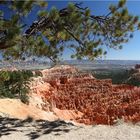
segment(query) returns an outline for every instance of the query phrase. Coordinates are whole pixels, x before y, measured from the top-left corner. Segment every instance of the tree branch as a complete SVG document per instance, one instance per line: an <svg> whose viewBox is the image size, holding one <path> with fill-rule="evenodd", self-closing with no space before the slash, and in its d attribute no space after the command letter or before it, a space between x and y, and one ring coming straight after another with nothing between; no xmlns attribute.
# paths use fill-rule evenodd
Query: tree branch
<svg viewBox="0 0 140 140"><path fill-rule="evenodd" d="M73 33L66 28L64 26L64 28L76 41L83 46L84 46L83 42L79 39L75 37L74 33Z"/></svg>
<svg viewBox="0 0 140 140"><path fill-rule="evenodd" d="M42 29L44 27L42 26L47 26L49 28L53 28L54 26L54 24L52 24L52 19L51 19L47 17L42 17L41 19L36 22L33 23L25 33L27 37L36 33L37 31ZM105 16L98 16L90 15L90 17L88 17L92 20L96 20L97 22L97 20L103 22L107 21L109 18ZM59 16L62 17L66 17L70 14L68 10L68 8L63 8L65 9L61 9L59 12ZM85 13L82 11L85 10L87 9L87 7L85 8L81 8L79 5L81 4L75 4L75 6L77 9L78 10L79 8L79 11L76 12L80 12L84 17Z"/></svg>
<svg viewBox="0 0 140 140"><path fill-rule="evenodd" d="M6 49L11 47L12 46L7 46L5 42L0 42L0 50Z"/></svg>

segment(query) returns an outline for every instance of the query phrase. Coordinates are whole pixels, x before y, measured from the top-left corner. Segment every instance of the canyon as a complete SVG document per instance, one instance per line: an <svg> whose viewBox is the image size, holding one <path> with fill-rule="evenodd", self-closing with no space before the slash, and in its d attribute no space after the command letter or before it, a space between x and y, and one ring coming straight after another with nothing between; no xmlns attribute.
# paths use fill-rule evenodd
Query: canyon
<svg viewBox="0 0 140 140"><path fill-rule="evenodd" d="M100 80L95 78L92 74L78 70L76 67L66 65L62 65L47 69L33 72L35 73L39 73L41 76L31 78L30 86L29 101L29 105L24 104L17 99L0 99L0 117L2 114L6 114L6 116L21 119L25 119L30 117L36 120L40 119L52 121L57 120L61 120L73 122L75 124L79 124L94 125L99 124L112 125L116 123L120 120L127 122L138 123L140 120L140 87L129 85L122 84L118 85L112 84L112 80L108 79Z"/></svg>
<svg viewBox="0 0 140 140"><path fill-rule="evenodd" d="M61 66L52 68L40 71L42 73L42 77L35 78L31 84L30 103L40 109L48 112L52 112L59 118L65 120L73 121L79 123L88 124L86 125L103 124L112 125L116 123L117 121L121 119L126 122L131 122L136 123L140 121L140 88L135 86L127 85L113 85L111 79L100 80L93 77L91 74L80 71L74 67L70 66L65 66Z"/></svg>

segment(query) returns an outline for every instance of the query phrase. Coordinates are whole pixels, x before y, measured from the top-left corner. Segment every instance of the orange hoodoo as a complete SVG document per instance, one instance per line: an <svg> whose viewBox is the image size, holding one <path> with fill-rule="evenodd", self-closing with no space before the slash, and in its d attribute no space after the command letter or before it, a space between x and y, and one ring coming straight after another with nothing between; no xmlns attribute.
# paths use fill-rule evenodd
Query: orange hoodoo
<svg viewBox="0 0 140 140"><path fill-rule="evenodd" d="M57 108L61 110L75 110L75 112L80 112L84 115L78 117L74 120L80 123L91 124L107 124L111 125L115 123L118 119L124 119L124 121L131 121L135 123L139 121L140 121L140 88L132 86L126 85L113 85L111 79L101 80L96 79L89 74L81 74L76 71L74 71L70 73L68 70L73 71L69 69L62 69L62 67L60 71L57 67L57 70L49 70L52 72L50 77L47 78L46 74L50 72L47 71L45 74L44 81L48 83L50 83L51 87L48 92L43 92L42 95L43 100L48 103L51 104Z"/></svg>

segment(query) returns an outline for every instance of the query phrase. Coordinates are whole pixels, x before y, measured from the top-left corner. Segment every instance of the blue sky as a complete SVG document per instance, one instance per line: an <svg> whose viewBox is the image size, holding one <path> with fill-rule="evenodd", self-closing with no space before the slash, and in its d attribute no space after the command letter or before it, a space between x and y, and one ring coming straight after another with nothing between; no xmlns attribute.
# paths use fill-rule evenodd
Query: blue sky
<svg viewBox="0 0 140 140"><path fill-rule="evenodd" d="M138 31L134 33L134 38L132 38L129 42L124 45L123 49L119 51L111 50L109 52L107 56L108 59L117 59L132 60L140 60L140 31ZM137 15L140 17L140 1L130 0L132 1L128 1L126 5L128 8L130 13Z"/></svg>
<svg viewBox="0 0 140 140"><path fill-rule="evenodd" d="M124 45L122 50L118 50L108 49L108 53L105 58L104 56L102 59L106 59L121 60L140 60L140 31L138 31L134 33L134 38L132 38L129 42ZM110 4L116 4L119 2L116 0L109 1L101 0L94 0L86 1L82 0L83 4L82 6L85 7L89 7L92 13L98 15L103 15L108 13L108 8ZM140 1L130 0L132 1L127 0L126 6L131 14L138 15L140 18ZM65 0L66 1L59 0L55 1L53 0L51 1L46 1L48 2L48 6L47 10L48 10L54 6L58 8L59 9L66 7L69 1ZM29 15L29 20L25 21L26 22L31 25L32 23L36 18L36 14L38 10L38 8L34 8L30 14ZM64 59L70 59L70 57L71 51L66 49L64 53ZM8 10L4 8L6 12L6 17L10 16L10 14ZM81 1L70 1L73 2L77 2L79 3Z"/></svg>
<svg viewBox="0 0 140 140"><path fill-rule="evenodd" d="M124 60L140 60L140 31L138 31L134 33L134 38L132 38L129 42L124 45L122 50L118 50L108 49L108 53L105 58L104 56L102 59L107 59ZM118 1L116 0L112 1L98 0L99 1L95 0L85 1L83 0L83 6L85 6L89 7L93 14L96 13L94 14L100 15L107 14L108 12L108 8L110 4L117 4ZM128 0L126 4L126 6L131 14L138 15L140 18L140 1L131 0L131 1ZM57 0L59 1L49 1L48 4L48 9L53 6L56 6L58 8L62 8L66 6L68 2L69 1L61 1ZM64 57L65 59L69 59L69 55L71 52L67 50L66 50L64 54L65 54ZM72 1L72 2L76 2L75 1ZM76 1L77 2L79 2L80 1Z"/></svg>

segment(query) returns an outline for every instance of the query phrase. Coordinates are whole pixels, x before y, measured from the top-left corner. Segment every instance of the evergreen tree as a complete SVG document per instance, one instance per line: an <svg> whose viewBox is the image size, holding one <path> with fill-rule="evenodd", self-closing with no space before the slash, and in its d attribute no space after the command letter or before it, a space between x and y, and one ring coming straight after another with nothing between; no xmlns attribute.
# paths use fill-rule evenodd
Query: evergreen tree
<svg viewBox="0 0 140 140"><path fill-rule="evenodd" d="M0 48L4 58L9 59L24 59L31 56L36 56L38 57L43 56L47 57L53 61L57 61L63 53L65 47L73 50L72 58L82 59L83 58L87 58L92 60L97 57L107 53L105 46L116 49L121 49L123 44L129 41L129 39L133 37L133 31L140 29L139 17L129 14L128 10L125 6L126 0L120 0L117 5L111 5L109 8L109 13L105 15L92 15L90 9L87 7L83 8L81 4L69 3L67 7L59 10L54 7L49 11L46 10L47 2L40 2L31 0L27 1L20 1L12 0L10 1L0 1L0 5L4 5L10 9L12 13L12 17L7 20L4 16L4 11L0 11ZM38 19L29 27L25 25L24 21L28 16L29 12L36 6L40 7L38 14Z"/></svg>
<svg viewBox="0 0 140 140"><path fill-rule="evenodd" d="M21 71L0 71L0 99L2 96L2 98L6 97L11 98L19 98L22 102L27 103L28 103L28 93L30 88L29 87L30 82L31 78L32 77L37 75L33 75L32 71L28 70L23 70Z"/></svg>

